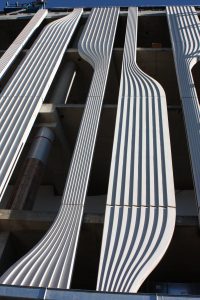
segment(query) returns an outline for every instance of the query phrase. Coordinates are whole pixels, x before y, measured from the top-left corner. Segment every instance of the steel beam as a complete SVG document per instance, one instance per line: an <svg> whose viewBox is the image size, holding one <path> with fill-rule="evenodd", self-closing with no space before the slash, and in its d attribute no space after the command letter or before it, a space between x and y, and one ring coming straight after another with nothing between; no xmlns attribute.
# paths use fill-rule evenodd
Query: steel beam
<svg viewBox="0 0 200 300"><path fill-rule="evenodd" d="M103 236L98 278L97 291L136 293L143 282L161 260L171 240L175 224L175 198L168 122L166 98L164 90L159 83L139 69L136 62L137 28L137 8L129 8L125 41L117 114L110 174Z"/></svg>

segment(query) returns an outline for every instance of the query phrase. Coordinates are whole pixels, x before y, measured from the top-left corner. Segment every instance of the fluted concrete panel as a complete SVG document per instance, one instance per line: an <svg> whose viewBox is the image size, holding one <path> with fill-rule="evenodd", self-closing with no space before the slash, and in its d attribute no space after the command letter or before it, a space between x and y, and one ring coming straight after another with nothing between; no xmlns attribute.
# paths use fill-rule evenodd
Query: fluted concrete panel
<svg viewBox="0 0 200 300"><path fill-rule="evenodd" d="M84 58L94 67L94 73L81 123L73 156L66 184L63 200L63 204L70 204L83 205L85 200L90 172L98 128L105 91L109 68L117 23L119 11L119 8L108 8L100 9L93 9L93 10L79 44L79 53Z"/></svg>
<svg viewBox="0 0 200 300"><path fill-rule="evenodd" d="M77 9L65 17L57 20L46 26L30 50L27 55L10 80L0 95L0 99L2 104L0 109L1 115L1 128L0 151L0 198L1 198L21 152L42 104L56 73L68 44L77 25L82 13L82 9Z"/></svg>
<svg viewBox="0 0 200 300"><path fill-rule="evenodd" d="M106 232L106 238L103 238L102 251L103 249L104 258L102 255L102 266L103 273L98 282L98 290L117 292L137 292L142 283L156 266L165 252L169 244L174 228L174 222L176 215L175 208L169 207L155 207L119 206L107 206L105 218L104 233Z"/></svg>
<svg viewBox="0 0 200 300"><path fill-rule="evenodd" d="M108 74L117 23L119 11L117 8L108 8L104 9L94 9L91 14L87 23L79 44L79 50L82 56L88 57L86 58L94 67L94 74L86 104L71 163L59 213L53 225L43 239L26 255L6 272L0 279L0 283L7 284L30 286L60 288L65 289L70 287L71 278L82 218L83 210L89 178L99 122Z"/></svg>
<svg viewBox="0 0 200 300"><path fill-rule="evenodd" d="M97 290L117 292L136 292L147 277L162 258L171 240L175 224L175 200L171 153L165 92L159 83L139 69L136 62L137 28L137 9L129 7L124 51L115 131L108 191L105 220L97 286Z"/></svg>
<svg viewBox="0 0 200 300"><path fill-rule="evenodd" d="M182 7L167 7L167 14L172 43L179 88L182 104L186 128L193 175L198 206L200 209L200 99L198 99L197 92L196 90L192 73L192 68L200 58L200 21L194 7L184 6ZM199 82L200 80L200 72L199 74Z"/></svg>
<svg viewBox="0 0 200 300"><path fill-rule="evenodd" d="M79 220L81 219L83 207L78 205L63 205L53 225L41 241L27 254L7 271L0 279L1 284L6 284L26 286L34 286L43 287L62 288L64 289L69 288L69 278L71 277L72 267L72 262L74 258L74 246L77 242L78 235L76 234L79 229L80 224Z"/></svg>
<svg viewBox="0 0 200 300"><path fill-rule="evenodd" d="M22 49L26 43L44 19L48 13L48 10L44 9L40 9L32 18L21 32L2 56L0 59L0 79L2 78L5 73L16 57Z"/></svg>

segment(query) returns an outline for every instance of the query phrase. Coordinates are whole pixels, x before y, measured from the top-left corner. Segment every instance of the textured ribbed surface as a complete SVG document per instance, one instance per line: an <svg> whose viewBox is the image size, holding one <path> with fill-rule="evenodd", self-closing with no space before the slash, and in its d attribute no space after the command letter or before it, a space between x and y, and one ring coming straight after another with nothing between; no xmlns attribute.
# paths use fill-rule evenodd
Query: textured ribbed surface
<svg viewBox="0 0 200 300"><path fill-rule="evenodd" d="M173 233L175 222L175 199L169 133L166 101L164 91L159 83L140 70L136 64L137 24L137 8L129 8L124 51L119 97L111 166L103 237L98 279L97 290L119 292L136 292L141 285L163 256L170 242Z"/></svg>
<svg viewBox="0 0 200 300"><path fill-rule="evenodd" d="M102 106L105 91L109 68L114 40L118 17L119 9L117 8L105 8L103 9L94 9L91 16L88 21L86 29L79 44L79 53L84 58L94 67L94 73L84 112L73 156L63 199L64 204L71 204L82 205L85 199L93 155Z"/></svg>
<svg viewBox="0 0 200 300"><path fill-rule="evenodd" d="M94 66L94 74L79 132L71 164L59 213L52 227L38 245L23 258L12 267L1 277L0 282L5 284L9 284L31 286L38 286L58 288L69 288L71 279L78 238L89 177L96 138L102 105L107 79L118 17L119 9L113 8L105 9L94 9L91 14L80 42L79 46L79 50L82 56L86 57L89 62Z"/></svg>
<svg viewBox="0 0 200 300"><path fill-rule="evenodd" d="M185 122L190 153L195 187L198 206L200 209L200 103L200 99L198 99L192 73L192 68L200 57L200 21L194 7L182 6L184 7L167 7L167 14L169 26L173 48L177 75L183 110ZM200 72L199 74L199 83L200 81Z"/></svg>
<svg viewBox="0 0 200 300"><path fill-rule="evenodd" d="M48 12L48 10L44 9L42 9L37 12L25 27L13 42L0 59L0 79L2 78L4 74L23 47L34 32L44 19L46 16Z"/></svg>
<svg viewBox="0 0 200 300"><path fill-rule="evenodd" d="M1 120L0 159L0 199L6 187L15 165L34 122L55 75L65 51L82 13L82 9L77 9L67 16L52 23L44 29L37 40L0 95L1 106L0 110L1 114Z"/></svg>

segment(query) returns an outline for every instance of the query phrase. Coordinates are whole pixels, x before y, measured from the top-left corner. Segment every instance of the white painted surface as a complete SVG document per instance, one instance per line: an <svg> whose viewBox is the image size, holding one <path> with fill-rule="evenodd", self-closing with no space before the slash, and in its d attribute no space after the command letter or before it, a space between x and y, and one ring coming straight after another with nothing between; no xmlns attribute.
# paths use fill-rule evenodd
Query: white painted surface
<svg viewBox="0 0 200 300"><path fill-rule="evenodd" d="M143 282L162 258L171 240L174 231L176 212L173 176L167 110L165 92L159 83L139 69L136 63L137 33L137 8L129 8L120 86L119 98L113 148L104 228L97 287L98 291L121 292L126 292L130 293L137 292Z"/></svg>
<svg viewBox="0 0 200 300"><path fill-rule="evenodd" d="M166 8L173 49L174 56L177 76L179 88L182 104L185 122L190 153L194 184L198 207L200 207L200 99L198 99L196 90L192 74L192 69L200 57L200 21L194 7L186 6L175 7L171 6ZM199 75L199 81L200 79L200 73Z"/></svg>
<svg viewBox="0 0 200 300"><path fill-rule="evenodd" d="M43 102L60 64L65 51L69 43L73 33L77 25L82 13L82 9L77 9L67 16L49 24L44 29L4 89L0 96L1 105L0 110L1 117L0 122L0 199L1 199L26 141L32 127Z"/></svg>
<svg viewBox="0 0 200 300"><path fill-rule="evenodd" d="M34 32L39 26L47 15L48 14L48 10L44 9L40 9L32 18L21 32L6 51L5 52L0 59L0 79L1 79L16 57L22 49Z"/></svg>
<svg viewBox="0 0 200 300"><path fill-rule="evenodd" d="M59 288L65 289L70 287L76 251L82 218L92 161L101 111L107 80L118 17L119 12L119 8L107 8L103 9L99 8L93 10L87 23L79 44L79 51L94 68L94 74L85 108L76 143L68 175L60 209L56 219L54 223L43 239L27 254L9 269L0 279L0 283L7 284L29 286ZM79 16L82 10L79 10Z"/></svg>

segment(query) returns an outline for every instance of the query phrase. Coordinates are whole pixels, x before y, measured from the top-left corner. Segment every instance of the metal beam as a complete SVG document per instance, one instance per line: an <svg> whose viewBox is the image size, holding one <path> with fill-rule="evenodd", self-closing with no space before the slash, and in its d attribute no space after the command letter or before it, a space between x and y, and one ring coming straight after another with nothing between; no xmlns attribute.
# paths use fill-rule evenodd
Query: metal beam
<svg viewBox="0 0 200 300"><path fill-rule="evenodd" d="M26 297L26 299L30 299L62 300L103 300L199 300L199 296L183 295L185 296L176 296L168 295L170 296L159 294L128 294L118 293L120 294L114 293L103 293L91 291L65 290L38 288L33 288L14 286L4 286L0 285L0 297L5 297L5 299L20 299L20 300Z"/></svg>

